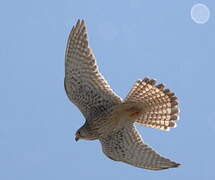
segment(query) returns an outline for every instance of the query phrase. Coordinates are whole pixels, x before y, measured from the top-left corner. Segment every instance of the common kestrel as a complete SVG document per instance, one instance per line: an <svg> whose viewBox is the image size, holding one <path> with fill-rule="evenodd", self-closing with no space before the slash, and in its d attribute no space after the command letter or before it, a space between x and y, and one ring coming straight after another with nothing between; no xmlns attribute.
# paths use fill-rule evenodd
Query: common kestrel
<svg viewBox="0 0 215 180"><path fill-rule="evenodd" d="M176 167L181 165L163 157L150 147L145 144L134 125L135 123L163 130L168 130L176 126L175 120L177 120L179 111L177 107L178 105L177 98L174 93L173 93L162 84L156 85L156 80L147 78L137 81L124 100L121 99L111 88L99 71L96 63L96 59L92 51L89 46L86 28L84 20L78 20L77 24L73 27L68 40L65 59L65 89L69 98L80 110L83 114L86 120L85 124L77 131L75 139L96 140L98 139L101 143L103 152L111 159L117 161L121 161L137 167L154 170L158 170Z"/></svg>

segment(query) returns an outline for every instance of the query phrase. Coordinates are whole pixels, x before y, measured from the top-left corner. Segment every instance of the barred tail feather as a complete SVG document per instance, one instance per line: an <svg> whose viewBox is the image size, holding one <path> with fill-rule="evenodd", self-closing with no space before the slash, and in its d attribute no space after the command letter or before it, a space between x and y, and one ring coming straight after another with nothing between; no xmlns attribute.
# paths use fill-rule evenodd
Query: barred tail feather
<svg viewBox="0 0 215 180"><path fill-rule="evenodd" d="M141 124L149 127L156 128L163 130L168 130L172 128L176 127L176 122L174 121L179 119L178 115L179 113L177 98L174 93L169 90L164 88L166 87L162 84L156 85L156 80L147 78L146 78L142 80L138 80L129 93L126 98L125 97L124 103L128 104L129 103L141 103L142 105L142 112L140 116L136 119L135 123Z"/></svg>

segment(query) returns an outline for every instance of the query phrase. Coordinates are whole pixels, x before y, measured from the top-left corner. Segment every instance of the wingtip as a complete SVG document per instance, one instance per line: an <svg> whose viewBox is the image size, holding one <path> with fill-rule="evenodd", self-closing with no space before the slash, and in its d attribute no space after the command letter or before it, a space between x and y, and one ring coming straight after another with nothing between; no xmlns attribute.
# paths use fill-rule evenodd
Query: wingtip
<svg viewBox="0 0 215 180"><path fill-rule="evenodd" d="M171 162L173 163L169 166L164 167L156 169L157 170L163 170L173 168L177 168L181 166L181 164L179 163Z"/></svg>
<svg viewBox="0 0 215 180"><path fill-rule="evenodd" d="M84 35L86 31L86 27L84 19L78 19L76 23L72 28L71 33L70 31L70 36L71 36L76 33L84 33Z"/></svg>
<svg viewBox="0 0 215 180"><path fill-rule="evenodd" d="M83 19L78 19L76 24L85 24L85 20Z"/></svg>
<svg viewBox="0 0 215 180"><path fill-rule="evenodd" d="M153 168L146 167L143 169L152 170L158 171L161 170L166 170L172 168L176 168L181 166L181 164L179 163L172 162L172 164L168 166L159 167Z"/></svg>
<svg viewBox="0 0 215 180"><path fill-rule="evenodd" d="M78 19L76 23L75 27L85 26L85 20L83 19Z"/></svg>
<svg viewBox="0 0 215 180"><path fill-rule="evenodd" d="M179 163L173 163L175 164L171 167L176 168L181 166L181 164Z"/></svg>

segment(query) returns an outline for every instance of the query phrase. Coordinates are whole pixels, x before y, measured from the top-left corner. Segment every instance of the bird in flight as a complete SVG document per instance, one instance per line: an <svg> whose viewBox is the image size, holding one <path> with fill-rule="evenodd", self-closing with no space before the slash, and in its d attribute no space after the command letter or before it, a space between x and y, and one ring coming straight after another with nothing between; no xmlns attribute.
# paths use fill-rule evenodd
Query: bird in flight
<svg viewBox="0 0 215 180"><path fill-rule="evenodd" d="M86 120L83 126L76 131L75 138L76 141L80 139L89 140L99 140L101 143L103 153L112 160L124 162L137 167L153 170L157 170L178 167L180 164L163 157L149 146L145 144L141 136L135 128L135 124L139 124L150 127L165 130L176 127L176 122L179 112L177 98L174 93L161 84L156 85L156 80L148 78L136 81L132 88L124 100L119 97L111 88L100 72L96 63L96 59L88 43L88 37L84 20L78 20L76 25L71 30L67 44L65 59L65 78L64 83L66 92L69 99L80 109Z"/></svg>

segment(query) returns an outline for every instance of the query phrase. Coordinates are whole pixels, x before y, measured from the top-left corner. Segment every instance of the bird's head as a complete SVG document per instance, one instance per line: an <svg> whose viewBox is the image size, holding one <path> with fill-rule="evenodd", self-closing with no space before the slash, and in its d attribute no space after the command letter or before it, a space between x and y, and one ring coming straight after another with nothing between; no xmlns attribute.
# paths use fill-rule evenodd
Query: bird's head
<svg viewBox="0 0 215 180"><path fill-rule="evenodd" d="M84 138L86 135L85 130L82 126L80 129L78 129L75 135L75 140L78 141L80 139L86 139Z"/></svg>
<svg viewBox="0 0 215 180"><path fill-rule="evenodd" d="M78 129L75 135L75 140L78 141L80 139L89 140L93 140L98 139L92 135L89 131L87 127L86 129L86 125L84 125L79 129Z"/></svg>

